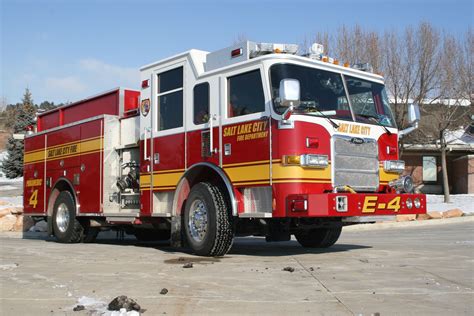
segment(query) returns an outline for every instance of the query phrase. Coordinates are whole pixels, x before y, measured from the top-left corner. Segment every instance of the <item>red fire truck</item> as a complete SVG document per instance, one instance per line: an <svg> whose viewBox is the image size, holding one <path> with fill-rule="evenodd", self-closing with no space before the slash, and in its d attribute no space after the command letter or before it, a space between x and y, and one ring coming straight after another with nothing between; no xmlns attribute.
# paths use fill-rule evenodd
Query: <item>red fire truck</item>
<svg viewBox="0 0 474 316"><path fill-rule="evenodd" d="M340 65L338 61L322 55L322 45L314 44L306 55L297 55L297 45L244 42L215 52L193 50L141 67L141 91L118 88L38 115L36 132L25 138L24 173L24 214L47 219L50 233L61 243L92 242L101 230L120 229L142 240L171 240L172 245L189 247L198 255L220 256L227 253L235 236L265 236L268 241L286 241L293 235L303 247L329 247L338 240L343 226L358 223L374 222L378 217L426 213L426 196L414 193L410 176L401 176L405 163L399 160L398 139L418 126L419 114L417 105L410 105L408 111L412 128L398 130L390 109L382 76L370 72L367 65Z"/></svg>

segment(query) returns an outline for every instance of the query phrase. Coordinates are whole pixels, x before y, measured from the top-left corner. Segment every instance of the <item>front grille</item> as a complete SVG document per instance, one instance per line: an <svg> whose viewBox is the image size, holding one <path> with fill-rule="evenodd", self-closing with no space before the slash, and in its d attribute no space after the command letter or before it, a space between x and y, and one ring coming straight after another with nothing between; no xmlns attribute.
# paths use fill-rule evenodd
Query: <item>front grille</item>
<svg viewBox="0 0 474 316"><path fill-rule="evenodd" d="M338 135L333 135L333 154L332 156L333 182L334 187L348 185L357 191L364 191L373 192L377 190L379 185L379 172L378 149L377 143L374 139L353 137Z"/></svg>

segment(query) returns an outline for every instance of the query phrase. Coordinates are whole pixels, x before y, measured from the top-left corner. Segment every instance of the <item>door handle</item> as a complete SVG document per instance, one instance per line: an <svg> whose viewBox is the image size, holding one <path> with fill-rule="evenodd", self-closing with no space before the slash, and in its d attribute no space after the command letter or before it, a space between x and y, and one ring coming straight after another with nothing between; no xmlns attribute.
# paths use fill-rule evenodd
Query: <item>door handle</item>
<svg viewBox="0 0 474 316"><path fill-rule="evenodd" d="M213 140L213 121L217 119L217 115L215 114L213 115L211 115L209 121L210 135L209 133L210 140L209 144L210 152L211 154L216 153L217 153L217 150L214 149Z"/></svg>
<svg viewBox="0 0 474 316"><path fill-rule="evenodd" d="M148 138L147 135L150 130L150 128L145 128L144 131L144 155L143 159L146 161L150 160L150 156L148 156L147 143Z"/></svg>

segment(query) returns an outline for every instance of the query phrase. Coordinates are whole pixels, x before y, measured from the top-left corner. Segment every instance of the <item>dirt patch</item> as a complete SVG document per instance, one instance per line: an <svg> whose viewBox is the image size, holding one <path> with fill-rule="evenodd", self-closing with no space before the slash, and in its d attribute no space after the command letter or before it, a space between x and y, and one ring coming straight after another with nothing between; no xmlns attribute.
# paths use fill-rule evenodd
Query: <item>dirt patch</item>
<svg viewBox="0 0 474 316"><path fill-rule="evenodd" d="M191 257L178 257L180 258L175 258L164 260L164 263L171 264L178 264L183 265L188 263L197 264L213 264L217 262L221 262L219 258L211 258Z"/></svg>

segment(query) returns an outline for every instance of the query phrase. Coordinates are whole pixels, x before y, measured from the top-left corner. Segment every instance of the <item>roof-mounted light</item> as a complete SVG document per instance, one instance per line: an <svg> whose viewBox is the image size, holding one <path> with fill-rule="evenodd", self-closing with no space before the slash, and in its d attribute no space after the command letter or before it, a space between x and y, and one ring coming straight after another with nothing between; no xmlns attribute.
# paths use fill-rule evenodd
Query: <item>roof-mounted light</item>
<svg viewBox="0 0 474 316"><path fill-rule="evenodd" d="M373 67L369 64L371 63L356 63L358 64L354 64L352 68L363 71L368 72L373 72Z"/></svg>
<svg viewBox="0 0 474 316"><path fill-rule="evenodd" d="M298 50L298 45L294 44L285 44L265 43L256 43L255 46L250 49L250 57L256 57L267 54L275 53L296 54Z"/></svg>

